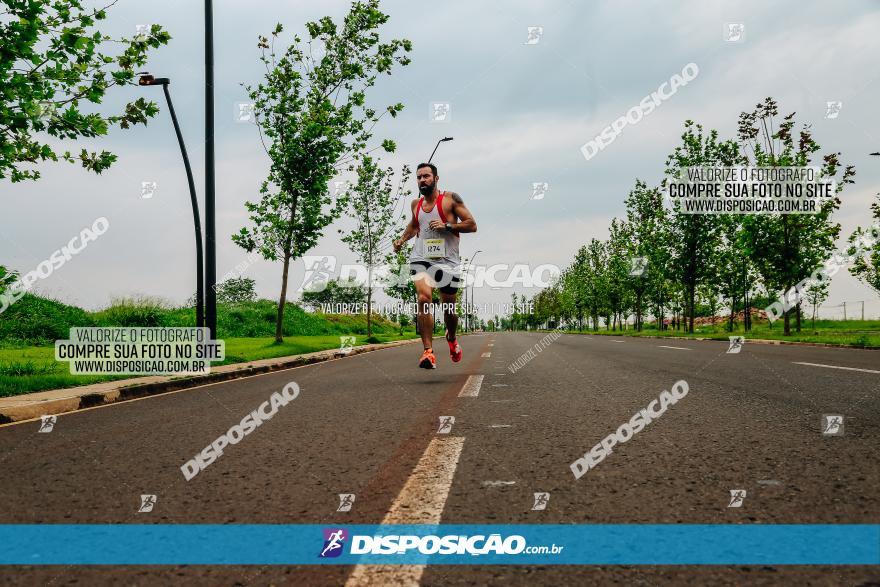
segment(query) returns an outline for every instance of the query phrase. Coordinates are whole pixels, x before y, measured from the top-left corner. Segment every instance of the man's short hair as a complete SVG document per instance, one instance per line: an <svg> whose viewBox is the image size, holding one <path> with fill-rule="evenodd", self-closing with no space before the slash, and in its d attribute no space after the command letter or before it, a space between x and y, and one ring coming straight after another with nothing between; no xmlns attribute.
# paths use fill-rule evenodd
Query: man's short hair
<svg viewBox="0 0 880 587"><path fill-rule="evenodd" d="M417 168L417 170L423 168L423 167L427 167L431 168L432 172L432 173L435 177L439 174L437 174L437 169L435 165L431 163L420 163Z"/></svg>

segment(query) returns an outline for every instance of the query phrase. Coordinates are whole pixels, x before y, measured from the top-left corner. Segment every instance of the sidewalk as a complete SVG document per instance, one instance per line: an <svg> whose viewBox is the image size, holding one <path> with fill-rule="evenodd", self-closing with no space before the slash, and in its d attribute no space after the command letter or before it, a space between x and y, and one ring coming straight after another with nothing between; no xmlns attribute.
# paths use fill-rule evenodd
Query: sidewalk
<svg viewBox="0 0 880 587"><path fill-rule="evenodd" d="M149 376L105 382L89 385L0 398L0 424L32 419L45 415L59 414L85 408L173 391L311 364L357 354L419 342L418 338L406 340L356 346L347 355L336 349L220 366L212 368L210 374L194 376Z"/></svg>

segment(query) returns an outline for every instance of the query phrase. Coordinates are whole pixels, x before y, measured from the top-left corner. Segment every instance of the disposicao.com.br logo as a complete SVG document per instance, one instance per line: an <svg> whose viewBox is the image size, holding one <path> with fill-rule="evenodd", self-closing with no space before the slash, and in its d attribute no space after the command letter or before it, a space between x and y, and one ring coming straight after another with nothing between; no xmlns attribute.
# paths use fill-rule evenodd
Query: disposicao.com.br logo
<svg viewBox="0 0 880 587"><path fill-rule="evenodd" d="M555 545L529 546L524 536L512 534L504 537L500 534L495 533L487 535L440 535L392 534L379 536L365 535L351 535L350 555L405 555L409 554L432 555L470 555L474 556L489 555L550 554L560 554L564 547ZM338 557L343 552L348 533L342 528L323 529L324 540L320 558Z"/></svg>

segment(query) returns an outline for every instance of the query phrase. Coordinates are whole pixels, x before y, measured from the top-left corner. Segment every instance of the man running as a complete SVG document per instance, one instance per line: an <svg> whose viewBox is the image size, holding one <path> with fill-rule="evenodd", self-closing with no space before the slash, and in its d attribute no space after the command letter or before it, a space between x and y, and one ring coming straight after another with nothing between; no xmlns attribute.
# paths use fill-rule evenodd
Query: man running
<svg viewBox="0 0 880 587"><path fill-rule="evenodd" d="M417 169L417 181L422 197L411 202L412 218L401 238L393 242L395 252L399 251L406 242L415 235L416 239L410 257L410 274L413 278L418 298L418 320L424 351L419 361L419 368L436 369L436 359L432 349L433 317L429 310L434 288L439 288L446 328L446 338L453 362L460 362L462 355L462 350L456 339L458 317L455 311L456 295L459 288L460 278L459 233L477 231L476 222L460 196L454 192L442 192L437 189L438 174L436 166L430 163L421 163Z"/></svg>

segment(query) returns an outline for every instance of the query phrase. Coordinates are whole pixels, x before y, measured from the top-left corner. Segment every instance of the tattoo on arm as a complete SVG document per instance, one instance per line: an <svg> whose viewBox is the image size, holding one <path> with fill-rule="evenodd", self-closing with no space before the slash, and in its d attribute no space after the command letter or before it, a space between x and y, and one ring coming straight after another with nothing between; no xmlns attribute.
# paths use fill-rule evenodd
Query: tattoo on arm
<svg viewBox="0 0 880 587"><path fill-rule="evenodd" d="M459 204L463 204L463 200L459 194L455 192L449 192L450 197L452 197L453 201Z"/></svg>

